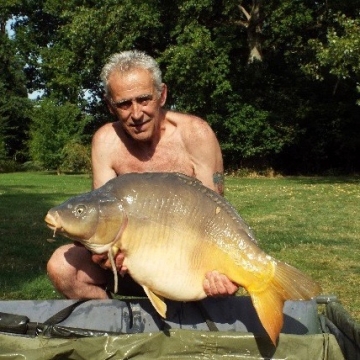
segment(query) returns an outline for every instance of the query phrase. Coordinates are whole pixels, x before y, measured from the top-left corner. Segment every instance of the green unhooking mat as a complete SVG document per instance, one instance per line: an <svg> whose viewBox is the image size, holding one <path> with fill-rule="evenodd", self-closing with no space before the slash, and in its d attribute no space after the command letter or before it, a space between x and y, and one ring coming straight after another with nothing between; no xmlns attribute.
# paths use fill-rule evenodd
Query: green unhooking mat
<svg viewBox="0 0 360 360"><path fill-rule="evenodd" d="M249 334L244 334L232 332L217 332L195 331L178 329L154 333L124 335L118 336L106 336L76 339L48 339L41 336L36 338L27 338L16 336L0 335L0 359L21 359L34 360L57 359L90 360L113 359L170 359L175 360L188 359L244 359L248 360L259 359L270 359L339 360L344 359L334 336L329 334L307 335L298 335L280 334L278 346L274 347L269 340Z"/></svg>
<svg viewBox="0 0 360 360"><path fill-rule="evenodd" d="M343 360L360 360L358 326L350 321L340 304L334 303L326 306L328 315L319 315L316 301L286 301L284 308L284 325L276 346L273 345L258 319L248 296L205 300L191 303L168 302L168 317L164 321L156 312L147 299L113 300L94 300L82 302L71 300L29 301L0 301L0 360L7 359L40 360L55 359L91 360L112 359L245 359Z"/></svg>

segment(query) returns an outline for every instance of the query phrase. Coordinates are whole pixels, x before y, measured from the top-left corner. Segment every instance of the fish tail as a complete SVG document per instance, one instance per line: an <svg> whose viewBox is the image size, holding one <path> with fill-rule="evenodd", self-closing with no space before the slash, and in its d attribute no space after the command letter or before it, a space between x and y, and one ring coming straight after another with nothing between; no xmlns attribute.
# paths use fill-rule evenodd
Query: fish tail
<svg viewBox="0 0 360 360"><path fill-rule="evenodd" d="M266 286L257 291L256 288L249 292L254 306L261 322L268 334L274 345L276 345L276 341L283 326L283 305L286 300L308 300L318 295L321 290L320 286L309 277L293 267L283 262L275 262L273 276Z"/></svg>

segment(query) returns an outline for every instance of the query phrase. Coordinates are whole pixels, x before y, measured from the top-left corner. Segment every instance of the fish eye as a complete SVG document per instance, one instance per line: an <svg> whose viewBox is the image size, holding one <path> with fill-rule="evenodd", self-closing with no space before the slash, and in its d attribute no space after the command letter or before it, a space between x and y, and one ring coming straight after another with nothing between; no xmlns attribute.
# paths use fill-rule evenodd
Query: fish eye
<svg viewBox="0 0 360 360"><path fill-rule="evenodd" d="M80 216L85 212L86 208L86 206L82 204L78 205L77 205L73 211L73 212L75 215L76 216Z"/></svg>

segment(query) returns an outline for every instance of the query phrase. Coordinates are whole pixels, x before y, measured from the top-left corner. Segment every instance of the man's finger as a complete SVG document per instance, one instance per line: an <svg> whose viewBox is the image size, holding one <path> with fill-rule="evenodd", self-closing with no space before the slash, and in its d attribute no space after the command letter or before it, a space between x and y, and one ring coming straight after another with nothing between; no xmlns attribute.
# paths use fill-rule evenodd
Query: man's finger
<svg viewBox="0 0 360 360"><path fill-rule="evenodd" d="M207 273L203 285L205 293L209 296L225 296L232 295L238 290L238 286L230 281L225 275L220 273L216 271L212 271Z"/></svg>
<svg viewBox="0 0 360 360"><path fill-rule="evenodd" d="M213 272L214 288L213 293L217 295L228 295L226 287L224 285L224 281L225 283L227 279L224 275L217 273L219 272Z"/></svg>

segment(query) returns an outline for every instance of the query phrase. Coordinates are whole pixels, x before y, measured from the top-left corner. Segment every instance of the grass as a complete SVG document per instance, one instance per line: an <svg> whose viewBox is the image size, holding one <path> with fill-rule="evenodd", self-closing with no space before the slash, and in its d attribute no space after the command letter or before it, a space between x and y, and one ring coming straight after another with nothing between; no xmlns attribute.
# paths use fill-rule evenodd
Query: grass
<svg viewBox="0 0 360 360"><path fill-rule="evenodd" d="M0 232L1 246L0 283L0 299L52 299L61 297L54 292L53 288L46 275L46 262L56 247L66 242L66 239L53 241L51 232L45 225L44 218L48 209L70 197L90 189L91 183L89 176L81 175L56 175L45 173L11 173L7 174L0 174Z"/></svg>
<svg viewBox="0 0 360 360"><path fill-rule="evenodd" d="M360 253L359 249L360 231L360 178L303 178L297 178L251 179L226 178L226 192L228 200L234 205L247 222L251 225L262 248L277 259L285 261L306 272L319 282L323 290L323 294L335 294L344 306L356 320L360 322L360 300L358 294L358 287L360 283Z"/></svg>
<svg viewBox="0 0 360 360"><path fill-rule="evenodd" d="M337 178L333 177L257 178L246 178L226 177L226 197L234 205L245 220L251 225L262 248L277 259L285 261L306 272L321 284L324 294L335 294L356 321L360 321L360 300L358 294L358 287L360 283L360 253L359 249L360 227L360 178L354 177ZM43 220L48 209L70 197L89 190L91 185L91 178L86 175L56 175L45 173L11 173L0 175L0 232L2 260L0 264L0 299L55 299L60 297L54 290L46 275L46 262L55 248L68 240L58 237L55 242L50 231L46 226Z"/></svg>

